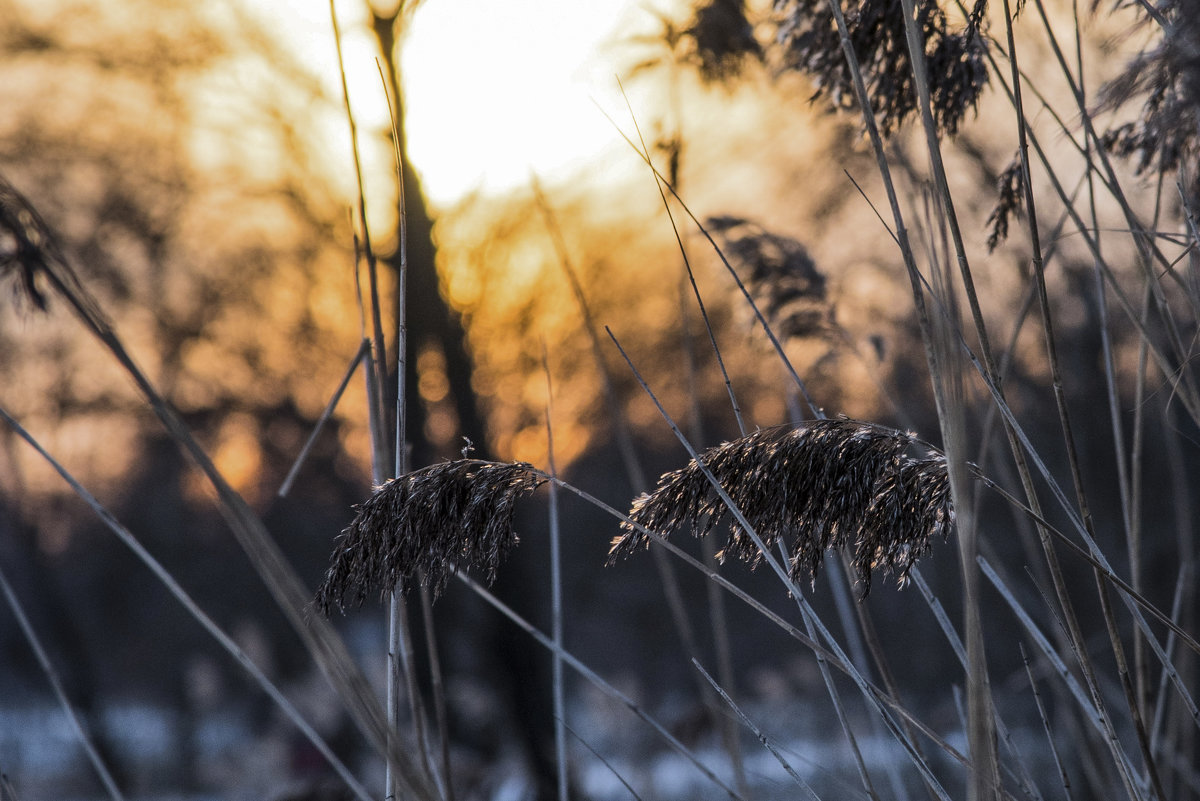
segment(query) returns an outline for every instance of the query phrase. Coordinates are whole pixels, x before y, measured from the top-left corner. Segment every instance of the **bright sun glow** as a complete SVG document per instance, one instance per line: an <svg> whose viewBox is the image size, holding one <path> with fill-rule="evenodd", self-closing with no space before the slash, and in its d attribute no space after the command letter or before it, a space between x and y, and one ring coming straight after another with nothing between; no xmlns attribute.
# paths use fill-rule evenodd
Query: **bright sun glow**
<svg viewBox="0 0 1200 801"><path fill-rule="evenodd" d="M576 169L620 139L596 104L613 114L623 108L615 76L630 64L629 51L620 44L633 24L645 29L649 13L633 0L577 3L558 0L428 0L419 8L402 48L410 157L421 175L426 194L435 205L447 205L475 189L491 193L529 184L531 173L544 177L562 169ZM352 97L361 132L377 130L386 124L387 114L376 66L374 45L365 26L366 0L336 0ZM282 16L290 18L282 34L301 48L308 67L326 79L331 91L340 94L327 3L312 0L304 4L290 4ZM282 0L244 0L275 21Z"/></svg>
<svg viewBox="0 0 1200 801"><path fill-rule="evenodd" d="M610 43L618 39L623 3L528 0L519 3L490 0L431 1L420 10L404 50L404 66L407 73L411 156L423 173L428 191L435 202L450 200L472 189L496 190L529 183L531 172L545 173L564 166L578 166L580 159L600 151L613 140L616 134L594 105L615 96L615 61Z"/></svg>

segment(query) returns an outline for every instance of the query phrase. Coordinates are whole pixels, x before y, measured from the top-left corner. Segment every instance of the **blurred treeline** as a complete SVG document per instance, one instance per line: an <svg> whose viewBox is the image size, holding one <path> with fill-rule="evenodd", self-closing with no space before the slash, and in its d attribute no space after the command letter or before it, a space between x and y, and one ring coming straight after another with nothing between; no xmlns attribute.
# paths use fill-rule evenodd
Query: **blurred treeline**
<svg viewBox="0 0 1200 801"><path fill-rule="evenodd" d="M209 448L218 466L259 511L304 578L316 584L333 540L372 481L364 388L358 374L287 499L274 495L356 350L364 329L356 299L352 164L337 122L341 100L305 69L305 61L236 4L133 0L110 4L6 0L0 7L0 170L36 205L140 362ZM625 416L646 480L682 464L686 456L601 330L588 332L584 317L611 329L675 417L705 446L737 434L726 391L650 171L642 181L594 186L586 173L500 198L475 197L437 213L433 230L410 201L413 241L438 244L438 273L413 255L411 315L414 465L458 455L466 435L482 453L546 464L546 358L553 381L554 436L559 469L618 508L647 487L626 474L617 451L618 417ZM829 115L807 79L759 57L715 74L688 44L687 12L617 49L631 80L649 83L660 105L635 110L651 151L746 282L823 410L909 428L934 441L938 427L907 285L888 232L869 205L882 202L874 162L854 116ZM42 314L6 286L0 313L0 402L111 507L228 630L237 632L283 680L304 681L308 664L227 532L206 491L123 376L58 303ZM21 442L5 429L0 435L0 561L62 666L72 698L86 711L128 697L188 710L253 694L137 564ZM650 646L674 636L648 565L601 566L616 524L584 509L570 508L568 643L601 669L619 670L652 698L689 683L687 662ZM1141 462L1144 592L1164 608L1171 604L1177 536L1192 541L1194 522L1186 502L1196 463L1196 426L1177 411L1167 377L1144 363L1134 325L1110 309L1107 324L1120 376L1116 402L1130 423L1136 406L1147 459ZM1049 287L1059 323L1059 348L1101 544L1112 555L1125 552L1093 264L1079 239L1050 217ZM671 208L741 408L752 427L810 416L713 249L673 200ZM973 255L994 341L1004 356L1009 399L1053 460L1062 460L1040 342L1031 319L1029 252L1015 225L1010 239L989 253L980 234ZM990 88L947 148L964 228L985 233L1016 144L1007 100ZM912 662L895 666L902 684L918 694L950 682L952 658L914 598L880 583L867 601L883 638L907 642ZM1120 37L1134 11L1089 15L1083 38L1089 87L1111 78L1140 42ZM0 705L42 690L42 678L9 616L0 613ZM984 506L983 549L1000 564L1039 564L1027 522ZM507 585L532 611L544 591L544 523L531 511ZM1178 229L1181 202L1171 183L1122 167L1137 208ZM760 649L750 625L735 627L738 664L767 666L798 690L815 677L794 667L792 654ZM927 208L929 179L910 133L902 129L888 144L913 209ZM377 232L383 292L394 292L395 230ZM953 553L934 553L926 573L935 587L954 587ZM1048 112L1038 119L1069 174L1075 153ZM941 230L913 231L923 253L947 259ZM1114 239L1108 257L1136 282L1133 248ZM699 629L704 618L703 583L691 576L683 583ZM1023 63L1033 75L1050 59L1046 44L1032 37ZM1038 87L1051 105L1069 98L1068 88L1051 80ZM1124 226L1116 209L1100 201L1101 230ZM385 156L388 131L362 133ZM1058 3L1055 21L1070 29L1072 8ZM980 462L1003 475L1005 461L992 452ZM216 669L220 692L197 679ZM443 600L481 615L471 600ZM603 389L606 371L620 415ZM998 659L1020 669L1016 652Z"/></svg>

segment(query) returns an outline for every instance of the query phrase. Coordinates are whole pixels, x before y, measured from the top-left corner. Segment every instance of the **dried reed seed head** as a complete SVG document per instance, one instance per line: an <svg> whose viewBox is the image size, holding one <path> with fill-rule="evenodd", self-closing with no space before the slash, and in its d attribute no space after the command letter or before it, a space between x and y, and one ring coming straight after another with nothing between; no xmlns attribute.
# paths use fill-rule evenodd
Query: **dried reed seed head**
<svg viewBox="0 0 1200 801"><path fill-rule="evenodd" d="M48 227L29 201L4 177L0 175L0 278L15 275L18 281L18 297L22 296L40 310L46 310L46 298L38 284L54 263L62 261Z"/></svg>
<svg viewBox="0 0 1200 801"><path fill-rule="evenodd" d="M794 581L817 578L827 548L848 548L864 595L870 590L873 569L895 572L902 585L916 560L928 551L932 537L948 534L953 518L945 461L939 456L917 459L905 454L916 442L913 435L859 421L835 419L808 422L794 429L761 430L703 452L699 457L767 547L791 540L789 574ZM664 474L654 492L635 500L622 534L613 540L609 563L649 545L649 537L639 527L665 535L685 527L696 537L707 534L731 513L694 459L686 467ZM763 555L739 522L731 519L729 538L719 555L723 559L731 555L755 565Z"/></svg>
<svg viewBox="0 0 1200 801"><path fill-rule="evenodd" d="M1195 200L1200 193L1196 176L1200 166L1200 0L1168 0L1156 6L1157 14L1168 23L1164 26L1147 16L1145 21L1161 34L1161 39L1131 60L1122 74L1103 88L1102 108L1110 109L1126 104L1136 97L1144 98L1141 111L1136 120L1111 127L1102 137L1104 145L1119 156L1136 158L1136 168L1140 173L1155 167L1168 171L1186 168L1190 171L1189 200Z"/></svg>
<svg viewBox="0 0 1200 801"><path fill-rule="evenodd" d="M628 72L629 78L649 70L672 69L682 64L695 69L703 84L729 84L739 78L752 63L764 61L763 47L757 39L743 0L701 0L694 6L691 17L684 23L676 22L671 15L662 11L649 10L660 22L660 31L653 35L634 35L627 41L652 45L656 53L631 67Z"/></svg>
<svg viewBox="0 0 1200 801"><path fill-rule="evenodd" d="M968 110L974 109L989 78L985 62L988 44L981 32L985 22L986 0L977 0L967 15L966 25L956 31L935 0L916 0L916 20L925 41L932 110L938 129L952 137ZM916 93L911 69L901 0L865 0L851 4L845 13L849 37L859 62L870 104L884 136L894 133L916 108ZM839 30L827 0L776 0L777 42L781 50L784 68L803 72L811 78L816 88L812 99L823 98L838 110L857 106L852 75L841 50Z"/></svg>
<svg viewBox="0 0 1200 801"><path fill-rule="evenodd" d="M747 18L745 4L740 0L706 0L696 6L691 22L682 33L694 42L694 57L699 74L704 81L709 83L728 81L740 75L750 61L761 61L763 54L762 48L754 35L753 27Z"/></svg>
<svg viewBox="0 0 1200 801"><path fill-rule="evenodd" d="M516 502L544 482L527 463L494 463L464 458L432 466L386 482L361 505L349 526L338 536L328 569L315 597L315 606L326 615L333 607L360 606L370 593L379 592L382 596L396 587L406 588L418 577L438 596L454 572L461 568L480 568L489 582L493 581L500 563L518 540L512 526Z"/></svg>
<svg viewBox="0 0 1200 801"><path fill-rule="evenodd" d="M105 315L64 256L52 231L30 202L4 176L0 174L0 281L15 274L17 281L17 299L27 301L40 311L47 309L46 284L55 289L94 332L102 334L111 333L111 326Z"/></svg>
<svg viewBox="0 0 1200 801"><path fill-rule="evenodd" d="M733 216L716 216L706 220L707 228L721 238L724 251L743 279L776 333L784 338L802 338L826 335L833 325L833 306L828 302L826 277L819 271L804 245L796 239L773 233L746 219Z"/></svg>
<svg viewBox="0 0 1200 801"><path fill-rule="evenodd" d="M990 254L998 245L1007 239L1011 217L1023 208L1025 186L1024 181L1024 172L1018 154L997 178L997 203L985 224L991 229L986 243Z"/></svg>

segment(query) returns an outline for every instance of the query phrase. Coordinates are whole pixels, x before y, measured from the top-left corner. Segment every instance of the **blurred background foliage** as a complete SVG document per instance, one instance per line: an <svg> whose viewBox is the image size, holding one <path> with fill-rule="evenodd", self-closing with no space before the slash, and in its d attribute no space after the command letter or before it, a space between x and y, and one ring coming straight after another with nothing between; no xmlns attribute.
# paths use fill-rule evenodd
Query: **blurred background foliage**
<svg viewBox="0 0 1200 801"><path fill-rule="evenodd" d="M333 149L305 119L322 106L337 107L297 57L236 6L146 2L99 7L92 4L30 4L5 11L3 166L10 179L29 196L49 221L82 277L173 402L200 427L237 487L260 499L273 482L258 451L260 441L294 445L306 435L304 421L315 420L345 365L338 364L355 346L357 328L345 205L337 199ZM3 316L5 383L22 391L7 400L15 414L46 433L67 458L88 458L87 478L117 485L135 464L148 419L124 382L58 307L44 317L8 303ZM36 480L27 489L59 491ZM21 454L19 464L33 471L33 461ZM357 477L352 458L344 474Z"/></svg>
<svg viewBox="0 0 1200 801"><path fill-rule="evenodd" d="M233 2L0 0L0 169L38 208L136 356L209 448L219 468L263 515L304 577L315 583L336 535L369 488L371 471L364 384L357 375L289 499L274 494L364 335L355 284L353 168L336 85L314 71L305 50L279 36L269 16ZM416 466L457 455L467 435L481 454L547 464L545 351L554 384L554 436L559 469L618 507L646 488L621 477L613 446L613 420L583 312L615 333L676 419L698 426L709 445L737 432L656 184L631 147L539 179L546 189L468 194L452 204L426 210L420 194L420 164L405 164L410 230L411 435ZM824 411L909 427L932 439L937 424L902 264L873 207L883 195L857 116L827 113L849 103L833 79L798 73L798 51L780 47L764 4L712 2L649 11L608 52L638 100L633 109L653 157L732 259ZM7 296L0 306L0 402L107 503L272 670L308 689L303 659L222 527L204 487L165 438L125 377L55 302L45 315ZM77 702L95 711L115 697L139 697L193 712L221 704L241 680L214 652L31 452L7 430L0 431L0 557L65 662ZM1043 408L1049 393L1040 336L1030 325L1029 251L1018 233L989 253L984 235L1015 146L1009 103L994 85L966 107L947 157L964 228L980 233L971 252L993 335L1007 361L1010 401L1020 414ZM1047 218L1054 264L1047 273L1086 465L1096 465L1096 513L1107 545L1116 544L1121 520L1105 396L1091 258L1080 240ZM615 526L576 509L578 594L567 605L583 654L641 683L652 664L662 686L688 671L645 646L671 633L649 622L616 649L596 645L604 631L662 607L644 564L599 569ZM714 250L672 201L674 218L749 426L770 426L808 413ZM1195 462L1162 432L1195 432L1170 403L1166 377L1150 368L1147 443L1168 457L1147 467L1146 524L1187 531L1192 520L1172 507L1168 462ZM682 464L684 454L601 331L600 356L651 476ZM383 259L381 291L395 295L396 201L388 130L362 130L373 240ZM1083 41L1085 85L1099 88L1143 43L1122 9L1088 17ZM1033 82L1048 105L1032 115L1078 198L1085 161L1047 110L1075 103L1062 79ZM350 33L380 46L383 68L403 84L401 53L412 11L403 7L359 13ZM888 146L912 209L929 208L929 178L911 131L898 123ZM0 704L40 681L13 625L0 615ZM1136 207L1174 225L1182 218L1178 192L1122 165ZM1117 314L1110 321L1124 410L1134 405L1132 378L1143 358L1134 326ZM535 609L546 580L538 564L542 522L530 520L528 563L514 565L509 583ZM888 635L920 640L902 621L913 610L882 586L869 602ZM948 259L941 233L918 214L913 237L928 259ZM1104 245L1133 288L1141 271L1127 237ZM787 657L759 653L746 633L739 660L769 663L788 681L800 681ZM1031 37L1022 54L1025 71L1037 76L1053 57L1041 38ZM1007 554L1032 545L1028 531L988 539L987 547ZM1100 199L1100 231L1126 226L1116 204ZM938 671L915 664L898 667L923 688ZM1073 7L1058 2L1052 25L1070 32ZM606 109L636 142L626 112ZM1147 588L1167 605L1169 588Z"/></svg>

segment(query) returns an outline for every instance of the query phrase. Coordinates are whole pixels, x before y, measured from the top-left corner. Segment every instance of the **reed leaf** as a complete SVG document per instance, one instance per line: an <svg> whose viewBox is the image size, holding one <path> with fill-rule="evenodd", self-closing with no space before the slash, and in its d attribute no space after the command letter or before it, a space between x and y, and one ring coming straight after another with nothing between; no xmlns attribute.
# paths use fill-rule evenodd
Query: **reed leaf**
<svg viewBox="0 0 1200 801"><path fill-rule="evenodd" d="M895 573L902 586L918 558L930 549L933 538L947 535L954 519L944 458L919 442L913 434L854 420L840 418L811 421L794 428L760 430L703 452L700 458L767 546L790 541L789 576L798 583L803 576L815 581L828 548L849 548L863 598L870 590L873 570ZM611 549L609 563L649 545L649 538L637 525L663 535L687 527L695 537L708 534L730 514L698 463L692 459L686 467L663 475L654 492L638 498ZM731 519L728 540L718 556L722 560L732 555L756 566L763 557L742 525ZM913 446L925 452L920 458L907 455Z"/></svg>
<svg viewBox="0 0 1200 801"><path fill-rule="evenodd" d="M437 596L459 567L481 569L489 582L494 580L499 565L519 540L512 527L516 501L532 492L544 481L529 464L460 459L431 466L385 482L358 508L355 518L337 539L328 570L316 594L315 605L326 616L334 608L361 605L369 593L376 591L383 595L398 587L404 588L418 574Z"/></svg>

